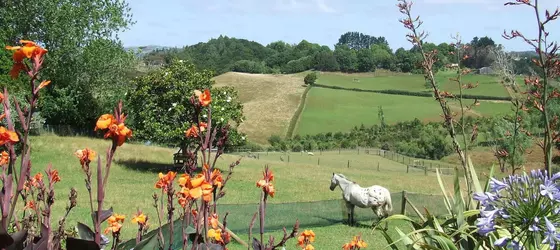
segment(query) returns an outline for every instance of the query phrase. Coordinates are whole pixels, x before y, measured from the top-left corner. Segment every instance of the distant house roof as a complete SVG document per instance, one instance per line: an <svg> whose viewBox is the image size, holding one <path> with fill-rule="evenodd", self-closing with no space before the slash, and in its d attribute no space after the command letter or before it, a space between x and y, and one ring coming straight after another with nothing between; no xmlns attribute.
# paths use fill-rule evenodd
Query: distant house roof
<svg viewBox="0 0 560 250"><path fill-rule="evenodd" d="M490 67L483 67L479 69L478 68L478 73L481 74L493 74L494 72L494 70Z"/></svg>

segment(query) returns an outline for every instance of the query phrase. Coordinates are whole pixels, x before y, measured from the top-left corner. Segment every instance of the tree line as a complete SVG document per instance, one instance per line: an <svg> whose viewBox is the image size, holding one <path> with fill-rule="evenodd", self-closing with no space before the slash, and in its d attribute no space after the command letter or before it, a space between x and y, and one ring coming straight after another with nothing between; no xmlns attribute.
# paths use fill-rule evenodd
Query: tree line
<svg viewBox="0 0 560 250"><path fill-rule="evenodd" d="M303 40L297 44L289 44L282 41L278 41L263 45L253 41L223 36L181 48L158 49L147 54L143 59L148 64L167 63L173 59L190 60L199 68L214 71L216 75L230 71L250 73L293 73L302 72L307 70L352 72L372 72L379 68L397 72L421 73L421 53L416 46L409 49L400 48L393 50L383 36L377 37L357 32L348 32L341 35L333 50L328 46L310 42ZM466 54L470 57L463 62L466 67L475 69L491 66L494 62L493 50L503 48L488 37L474 37L468 44ZM438 70L457 62L455 56L450 53L453 49L452 45L447 43L436 44L427 42L424 46L428 50L438 49L438 61L435 66ZM516 57L515 64L516 71L520 74L526 74L530 72L530 57L525 55Z"/></svg>

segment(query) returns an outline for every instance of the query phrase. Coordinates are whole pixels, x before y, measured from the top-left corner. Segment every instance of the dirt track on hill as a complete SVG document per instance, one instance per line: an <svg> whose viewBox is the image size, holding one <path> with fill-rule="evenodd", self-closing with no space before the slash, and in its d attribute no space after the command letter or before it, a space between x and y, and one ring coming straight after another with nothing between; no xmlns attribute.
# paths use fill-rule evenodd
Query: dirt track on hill
<svg viewBox="0 0 560 250"><path fill-rule="evenodd" d="M269 136L273 134L284 136L287 130L290 121L298 106L305 88L303 84L303 76L289 75L254 74L233 72L229 72L213 78L216 82L215 86L234 86L238 92L240 100L243 104L243 111L246 119L239 127L240 131L247 134L252 140L258 143L266 143Z"/></svg>

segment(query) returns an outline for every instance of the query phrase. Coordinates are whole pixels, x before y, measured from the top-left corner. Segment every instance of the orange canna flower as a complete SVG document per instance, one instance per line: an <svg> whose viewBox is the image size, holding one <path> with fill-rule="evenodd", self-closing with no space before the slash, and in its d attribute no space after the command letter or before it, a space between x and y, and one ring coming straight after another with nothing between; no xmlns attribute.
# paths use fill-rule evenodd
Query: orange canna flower
<svg viewBox="0 0 560 250"><path fill-rule="evenodd" d="M209 220L209 224L212 228L216 229L218 228L219 220L218 215L214 213L214 215L213 213Z"/></svg>
<svg viewBox="0 0 560 250"><path fill-rule="evenodd" d="M223 181L224 181L221 173L220 170L216 169L214 169L212 173L210 178L212 182L212 184L218 188L221 188L223 185Z"/></svg>
<svg viewBox="0 0 560 250"><path fill-rule="evenodd" d="M104 136L104 138L110 137L117 140L117 145L120 146L125 142L126 138L130 138L132 135L132 130L126 127L124 123L118 123L117 119L113 115L109 114L105 114L100 117L96 123L96 127L94 129L95 132L99 129L109 129ZM124 115L122 115L120 120L124 120Z"/></svg>
<svg viewBox="0 0 560 250"><path fill-rule="evenodd" d="M211 238L217 242L223 242L222 236L222 232L221 229L211 229L207 231L209 232L208 233L207 235L210 239Z"/></svg>
<svg viewBox="0 0 560 250"><path fill-rule="evenodd" d="M147 220L147 216L142 213L140 211L136 213L131 221L133 222L131 223L136 223L140 225L145 225Z"/></svg>
<svg viewBox="0 0 560 250"><path fill-rule="evenodd" d="M347 243L344 244L342 248L345 250L351 250L365 248L367 247L367 243L365 241L361 240L361 236L354 236L353 240L351 242Z"/></svg>
<svg viewBox="0 0 560 250"><path fill-rule="evenodd" d="M269 169L267 165L265 168L265 170L263 173L263 179L259 180L256 184L256 186L262 188L264 192L272 197L274 197L275 193L275 190L273 185L272 182L274 180L274 176L272 172Z"/></svg>
<svg viewBox="0 0 560 250"><path fill-rule="evenodd" d="M14 51L13 57L14 64L10 72L11 77L14 79L18 77L20 72L28 70L23 61L25 58L32 59L35 63L39 62L42 57L48 52L47 50L38 45L34 42L26 40L20 40L20 43L24 46L6 46L5 49Z"/></svg>
<svg viewBox="0 0 560 250"><path fill-rule="evenodd" d="M207 123L203 122L201 122L199 123L200 131L203 132L207 129Z"/></svg>
<svg viewBox="0 0 560 250"><path fill-rule="evenodd" d="M60 178L58 172L58 170L54 169L56 170L47 170L47 175L49 179L50 183L55 183L60 182L61 179Z"/></svg>
<svg viewBox="0 0 560 250"><path fill-rule="evenodd" d="M19 141L19 139L17 133L13 131L11 131L2 126L0 126L0 146L10 143L12 144Z"/></svg>
<svg viewBox="0 0 560 250"><path fill-rule="evenodd" d="M36 207L36 205L34 201L32 199L30 202L29 200L24 208L24 210L29 209L34 210Z"/></svg>
<svg viewBox="0 0 560 250"><path fill-rule="evenodd" d="M310 244L309 244L303 249L306 250L314 250L315 248Z"/></svg>
<svg viewBox="0 0 560 250"><path fill-rule="evenodd" d="M184 173L179 180L179 184L182 188L178 193L179 198L190 199L197 199L203 196L203 201L210 202L212 198L213 186L206 181L204 174L198 174L194 179Z"/></svg>
<svg viewBox="0 0 560 250"><path fill-rule="evenodd" d="M117 234L119 233L122 226L122 224L119 224L124 222L125 217L124 215L112 214L107 220L108 226L105 230L104 233L106 234L110 232L114 233L112 234Z"/></svg>
<svg viewBox="0 0 560 250"><path fill-rule="evenodd" d="M200 90L195 90L194 92L197 97L198 97L199 101L202 106L208 106L211 102L211 95L209 89L205 89L204 92L198 91Z"/></svg>
<svg viewBox="0 0 560 250"><path fill-rule="evenodd" d="M187 137L191 137L195 138L198 137L198 127L194 125L192 125L189 129L185 131L186 138Z"/></svg>
<svg viewBox="0 0 560 250"><path fill-rule="evenodd" d="M304 232L302 232L298 238L298 242L297 244L303 249L314 249L314 248L310 243L314 242L315 240L315 233L311 230L304 230Z"/></svg>
<svg viewBox="0 0 560 250"><path fill-rule="evenodd" d="M100 116L96 123L96 128L95 126L94 131L96 131L99 129L108 129L111 124L116 123L116 121L115 117L111 114L104 114Z"/></svg>
<svg viewBox="0 0 560 250"><path fill-rule="evenodd" d="M160 172L158 176L159 180L156 182L155 187L155 188L164 190L164 192L167 192L168 187L171 185L176 176L176 172L170 171L165 175L162 175L164 174Z"/></svg>
<svg viewBox="0 0 560 250"><path fill-rule="evenodd" d="M87 163L89 163L94 160L96 156L96 152L90 149L86 148L84 149L80 149L75 152L75 154L78 158L79 159L82 166L86 164Z"/></svg>
<svg viewBox="0 0 560 250"><path fill-rule="evenodd" d="M48 81L44 81L40 83L41 84L37 87L37 91L49 85L51 82L49 79Z"/></svg>
<svg viewBox="0 0 560 250"><path fill-rule="evenodd" d="M10 159L9 155L6 151L2 151L4 152L1 152L0 157L0 165L5 165L9 163L9 159Z"/></svg>

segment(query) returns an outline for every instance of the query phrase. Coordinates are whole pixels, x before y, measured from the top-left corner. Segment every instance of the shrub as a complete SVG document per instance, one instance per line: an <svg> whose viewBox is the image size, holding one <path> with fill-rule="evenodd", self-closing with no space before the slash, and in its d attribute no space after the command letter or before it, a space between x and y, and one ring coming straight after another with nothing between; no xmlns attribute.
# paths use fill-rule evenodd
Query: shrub
<svg viewBox="0 0 560 250"><path fill-rule="evenodd" d="M304 79L304 83L307 85L311 85L315 84L315 83L317 79L317 74L315 72L311 72L306 75Z"/></svg>

